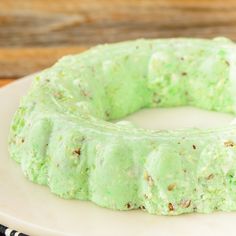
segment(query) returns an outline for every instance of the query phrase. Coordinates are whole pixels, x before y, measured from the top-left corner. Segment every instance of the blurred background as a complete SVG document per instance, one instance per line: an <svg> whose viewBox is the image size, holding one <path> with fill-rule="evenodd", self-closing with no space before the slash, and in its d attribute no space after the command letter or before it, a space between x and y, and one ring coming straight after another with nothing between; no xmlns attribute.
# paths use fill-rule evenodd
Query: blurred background
<svg viewBox="0 0 236 236"><path fill-rule="evenodd" d="M198 37L211 38L217 36L224 36L236 40L236 0L122 0L7 0L0 0L0 87L19 78L47 67L51 65L60 57L66 54L78 53L94 45L101 43L107 43L139 38L193 37Z"/></svg>

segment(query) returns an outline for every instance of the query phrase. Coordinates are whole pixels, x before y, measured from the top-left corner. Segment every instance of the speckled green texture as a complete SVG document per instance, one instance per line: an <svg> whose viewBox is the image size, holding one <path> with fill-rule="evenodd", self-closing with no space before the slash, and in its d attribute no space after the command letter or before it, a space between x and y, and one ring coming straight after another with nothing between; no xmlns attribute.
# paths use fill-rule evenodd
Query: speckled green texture
<svg viewBox="0 0 236 236"><path fill-rule="evenodd" d="M211 40L181 39L147 40L139 40L95 47L81 54L64 57L52 67L37 75L29 92L22 100L12 122L9 139L10 156L20 164L25 175L33 182L49 186L52 192L64 198L89 200L101 206L114 209L127 210L139 208L153 214L173 215L192 212L232 211L236 209L236 126L229 123L228 127L215 129L189 129L173 131L155 131L140 129L126 123L114 124L108 121L123 117L142 108L188 105L221 112L236 113L236 45L229 40L222 38Z"/></svg>

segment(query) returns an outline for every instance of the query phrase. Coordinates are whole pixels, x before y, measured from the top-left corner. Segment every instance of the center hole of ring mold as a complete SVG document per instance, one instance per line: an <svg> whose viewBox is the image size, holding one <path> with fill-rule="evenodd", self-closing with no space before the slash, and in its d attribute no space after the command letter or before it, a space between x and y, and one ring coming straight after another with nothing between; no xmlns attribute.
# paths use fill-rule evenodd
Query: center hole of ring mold
<svg viewBox="0 0 236 236"><path fill-rule="evenodd" d="M122 121L128 121L132 123L136 126L140 128L156 130L170 130L190 128L214 128L223 127L228 125L233 122L234 122L235 116L225 113L209 111L197 108L191 107L187 107L164 108L143 109L134 113L115 122Z"/></svg>

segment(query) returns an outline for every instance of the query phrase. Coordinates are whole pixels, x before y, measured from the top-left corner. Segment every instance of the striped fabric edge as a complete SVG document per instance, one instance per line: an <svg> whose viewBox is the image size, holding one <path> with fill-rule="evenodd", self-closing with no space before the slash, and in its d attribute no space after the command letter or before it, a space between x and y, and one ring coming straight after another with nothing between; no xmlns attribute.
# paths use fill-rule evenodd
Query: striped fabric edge
<svg viewBox="0 0 236 236"><path fill-rule="evenodd" d="M13 230L5 226L0 224L0 236L2 235L5 236L30 236L25 234L15 231L17 230Z"/></svg>

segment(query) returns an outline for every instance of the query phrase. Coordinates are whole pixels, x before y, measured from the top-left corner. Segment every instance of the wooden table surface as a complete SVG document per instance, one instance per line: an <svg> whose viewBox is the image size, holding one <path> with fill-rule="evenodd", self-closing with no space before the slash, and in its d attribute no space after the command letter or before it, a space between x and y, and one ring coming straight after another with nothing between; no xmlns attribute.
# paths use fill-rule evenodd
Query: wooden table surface
<svg viewBox="0 0 236 236"><path fill-rule="evenodd" d="M228 0L224 1L220 0L18 0L0 0L0 87L16 79L43 69L51 65L61 56L67 54L80 52L94 45L101 43L118 41L139 38L191 37L202 37L209 38L217 36L226 36L236 41L236 0Z"/></svg>

